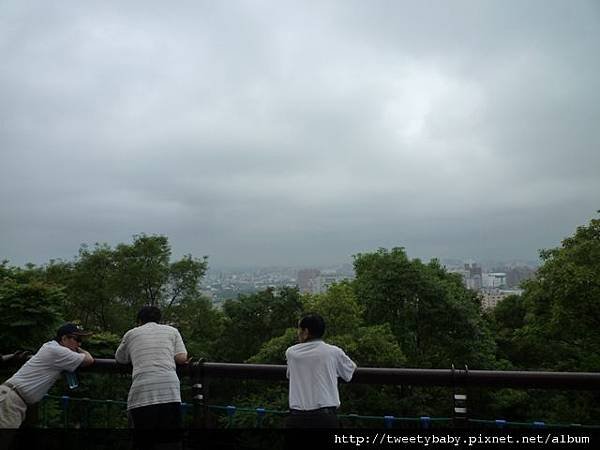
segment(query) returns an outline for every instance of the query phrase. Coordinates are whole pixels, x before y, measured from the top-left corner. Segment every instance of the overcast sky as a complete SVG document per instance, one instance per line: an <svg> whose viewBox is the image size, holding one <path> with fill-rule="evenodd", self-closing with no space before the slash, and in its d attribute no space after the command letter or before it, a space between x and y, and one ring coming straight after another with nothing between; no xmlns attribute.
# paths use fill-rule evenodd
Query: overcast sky
<svg viewBox="0 0 600 450"><path fill-rule="evenodd" d="M81 244L131 242L134 233L163 234L169 237L175 255L209 256L210 266L321 265L350 262L352 254L403 245L411 258L536 259L539 248L554 247L597 214L600 204L600 5L599 1L354 1L350 0L254 1L7 1L0 2L0 256L15 265L45 263L51 258L73 259Z"/></svg>

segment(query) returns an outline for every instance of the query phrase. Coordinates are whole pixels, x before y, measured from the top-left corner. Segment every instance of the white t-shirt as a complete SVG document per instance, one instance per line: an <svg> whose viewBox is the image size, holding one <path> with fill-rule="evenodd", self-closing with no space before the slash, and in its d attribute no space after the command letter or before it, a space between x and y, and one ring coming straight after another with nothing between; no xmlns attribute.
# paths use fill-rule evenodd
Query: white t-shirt
<svg viewBox="0 0 600 450"><path fill-rule="evenodd" d="M178 330L170 326L150 322L130 330L124 335L115 355L115 359L120 363L133 363L132 382L128 397L128 409L157 404L181 402L180 383L176 373L175 355L179 353L188 353Z"/></svg>
<svg viewBox="0 0 600 450"><path fill-rule="evenodd" d="M337 378L340 377L349 382L357 366L339 347L328 344L319 339L291 346L286 350L287 370L287 376L289 380L289 409L310 410L326 407L339 407L340 403L338 389Z"/></svg>
<svg viewBox="0 0 600 450"><path fill-rule="evenodd" d="M31 358L7 381L14 385L27 404L32 404L40 401L61 375L62 371L74 371L78 368L85 358L84 353L79 353L61 345L57 341L53 340L44 344L36 354Z"/></svg>

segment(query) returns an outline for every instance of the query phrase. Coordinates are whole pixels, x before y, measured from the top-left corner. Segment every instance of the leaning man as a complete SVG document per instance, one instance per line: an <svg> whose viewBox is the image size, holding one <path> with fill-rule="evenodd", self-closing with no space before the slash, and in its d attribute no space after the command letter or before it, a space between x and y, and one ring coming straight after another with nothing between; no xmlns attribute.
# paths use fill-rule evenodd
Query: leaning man
<svg viewBox="0 0 600 450"><path fill-rule="evenodd" d="M139 312L137 318L138 326L130 330L124 335L115 355L116 361L123 364L131 363L133 367L132 376L132 384L128 395L127 408L133 429L181 429L182 422L180 384L176 371L176 364L185 364L187 360L187 352L180 334L176 328L159 323L161 318L160 308L145 305Z"/></svg>
<svg viewBox="0 0 600 450"><path fill-rule="evenodd" d="M340 405L338 386L338 377L350 382L357 365L339 347L325 343L322 339L325 331L325 323L323 318L316 314L308 314L301 319L298 324L298 339L300 343L286 349L287 375L289 379L289 402L290 414L285 425L289 428L335 428L339 426L337 416L337 409Z"/></svg>
<svg viewBox="0 0 600 450"><path fill-rule="evenodd" d="M85 332L78 326L70 322L58 328L55 339L44 344L35 355L28 360L15 374L0 386L0 428L19 428L25 418L27 407L40 401L58 379L63 371L73 372L80 367L91 365L94 361L90 353L81 348L82 337L91 334Z"/></svg>

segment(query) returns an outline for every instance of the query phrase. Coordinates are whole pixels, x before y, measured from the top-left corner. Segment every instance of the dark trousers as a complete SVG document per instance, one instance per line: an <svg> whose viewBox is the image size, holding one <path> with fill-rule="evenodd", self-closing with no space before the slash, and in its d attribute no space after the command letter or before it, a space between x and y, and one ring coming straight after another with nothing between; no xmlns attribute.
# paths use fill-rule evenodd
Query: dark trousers
<svg viewBox="0 0 600 450"><path fill-rule="evenodd" d="M181 404L177 402L172 403L168 403L152 405L136 408L129 410L129 415L132 427L136 429L169 429L176 430L182 428L182 419Z"/></svg>
<svg viewBox="0 0 600 450"><path fill-rule="evenodd" d="M130 425L134 428L133 433L133 443L135 449L177 449L181 447L182 433L183 423L182 419L181 404L177 402L145 406L129 410Z"/></svg>
<svg viewBox="0 0 600 450"><path fill-rule="evenodd" d="M289 415L286 421L286 428L339 428L339 424L336 412L336 408L332 407L330 408L322 408L308 411L290 410Z"/></svg>

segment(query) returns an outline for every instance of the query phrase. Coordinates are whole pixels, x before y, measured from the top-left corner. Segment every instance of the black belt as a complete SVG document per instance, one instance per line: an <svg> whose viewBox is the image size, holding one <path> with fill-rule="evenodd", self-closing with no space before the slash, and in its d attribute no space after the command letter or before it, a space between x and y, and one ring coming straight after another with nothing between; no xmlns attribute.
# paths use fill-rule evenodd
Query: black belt
<svg viewBox="0 0 600 450"><path fill-rule="evenodd" d="M319 408L310 410L306 410L290 409L289 412L292 415L317 415L332 414L336 414L337 408L335 407L321 407L323 408Z"/></svg>
<svg viewBox="0 0 600 450"><path fill-rule="evenodd" d="M3 384L17 394L22 401L26 404L28 404L27 403L18 389L15 385L8 381L5 381Z"/></svg>

